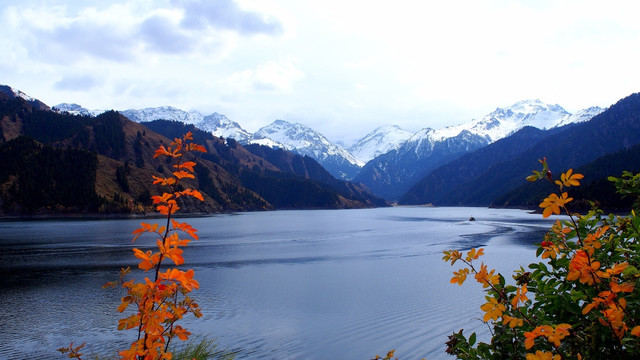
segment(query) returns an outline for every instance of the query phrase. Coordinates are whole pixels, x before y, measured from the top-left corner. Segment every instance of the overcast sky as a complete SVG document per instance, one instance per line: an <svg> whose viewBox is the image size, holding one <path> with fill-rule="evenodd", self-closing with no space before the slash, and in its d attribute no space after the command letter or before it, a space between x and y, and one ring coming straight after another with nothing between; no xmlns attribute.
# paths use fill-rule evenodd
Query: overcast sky
<svg viewBox="0 0 640 360"><path fill-rule="evenodd" d="M595 105L605 107L640 89L640 1L483 0L401 0L389 1L361 0L168 0L112 1L0 0L0 84L10 85L51 105L70 101L91 109L125 110L168 105L205 114L221 112L251 132L278 119L306 124L335 141L350 142L381 125L396 124L413 131L426 127L439 128L464 122L527 98L560 105L571 112Z"/></svg>

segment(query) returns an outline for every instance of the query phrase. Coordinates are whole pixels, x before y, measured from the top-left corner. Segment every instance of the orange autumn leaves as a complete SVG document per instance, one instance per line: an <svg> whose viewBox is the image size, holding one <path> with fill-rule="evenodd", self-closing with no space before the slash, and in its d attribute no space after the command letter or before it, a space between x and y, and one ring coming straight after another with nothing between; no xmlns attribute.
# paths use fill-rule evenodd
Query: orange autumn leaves
<svg viewBox="0 0 640 360"><path fill-rule="evenodd" d="M511 291L505 291L505 287L500 285L501 279L499 274L494 274L495 270L488 271L486 266L483 262L478 270L473 262L484 253L484 249L472 249L465 255L456 250L445 251L443 259L453 264L459 260L465 263L467 267L454 272L451 282L461 285L469 274L474 274L475 280L486 288L491 288L493 296L487 296L487 302L480 308L484 312L483 321L487 322L491 321L499 322L511 329L519 328L525 325L534 326L535 322L528 314L527 310L519 307L524 306L526 309L530 305L528 295L528 288L526 283L516 287L512 287ZM539 337L546 338L547 342L556 347L560 346L562 340L570 334L571 324L560 324L556 325L537 325L530 331L524 332L524 346L527 351L534 346L535 339ZM560 359L561 356L552 352L538 350L534 352L525 354L527 359ZM619 273L620 267L612 273ZM617 329L621 327L614 323ZM581 254L577 259L582 259ZM598 306L595 304L590 307ZM613 314L610 318L614 318Z"/></svg>
<svg viewBox="0 0 640 360"><path fill-rule="evenodd" d="M165 259L170 259L176 267L185 263L182 248L188 245L190 241L198 239L197 230L187 223L178 222L170 217L179 209L177 199L184 196L191 196L203 202L203 197L199 191L181 186L181 180L195 178L194 171L195 161L182 161L185 154L192 151L206 152L205 147L192 143L193 136L190 131L181 138L176 138L168 147L160 146L153 157L166 156L175 160L173 176L165 177L153 176L153 184L168 187L169 191L151 198L158 212L166 216L166 226L142 222L140 227L133 232L135 242L142 234L155 234L157 251L133 249L134 256L140 260L138 267L146 272L153 270L153 280L146 276L143 281L131 280L124 282L124 277L130 272L130 268L121 269L120 280L126 293L117 309L121 313L129 309L130 315L118 321L118 330L137 330L137 338L128 349L118 352L122 360L170 360L173 356L169 349L169 345L172 339L187 340L191 333L176 323L189 313L197 317L202 317L199 305L187 295L193 290L199 288L199 284L194 278L194 271L191 269L184 271L177 268L168 268L163 273L160 269ZM74 348L72 343L69 347L57 349L70 358L82 359L80 351L83 345ZM191 238L181 238L180 233L187 234ZM105 287L115 286L117 282L110 282Z"/></svg>
<svg viewBox="0 0 640 360"><path fill-rule="evenodd" d="M162 259L167 258L173 261L174 265L181 265L185 262L182 256L183 250L179 247L186 246L190 243L191 239L180 238L176 231L181 231L185 233L195 240L199 239L195 229L186 223L181 223L171 219L172 229L165 237L166 227L159 227L155 224L142 223L140 228L133 232L135 236L134 241L143 233L148 232L154 233L161 237L165 240L157 239L156 243L158 251L153 253L150 249L145 252L136 248L133 249L135 257L141 260L138 266L141 269L147 271L157 266Z"/></svg>
<svg viewBox="0 0 640 360"><path fill-rule="evenodd" d="M566 324L560 324L554 327L549 325L542 325L537 327L532 331L524 333L525 339L524 344L526 349L530 349L534 344L535 338L542 336L546 337L548 341L552 344L557 347L561 345L561 340L570 335L569 331L572 325Z"/></svg>
<svg viewBox="0 0 640 360"><path fill-rule="evenodd" d="M539 206L544 209L543 212L543 217L546 218L553 214L559 215L562 209L566 209L566 204L573 200L573 198L569 197L567 192L562 192L560 195L553 193L543 200L543 201ZM560 191L565 187L576 186L580 185L579 181L585 177L581 174L575 173L570 169L565 173L561 173L561 179L554 182Z"/></svg>
<svg viewBox="0 0 640 360"><path fill-rule="evenodd" d="M562 209L564 209L566 204L573 200L573 198L569 197L567 192L563 192L560 196L554 193L550 194L539 206L544 209L543 212L543 217L546 218L553 214L559 215Z"/></svg>
<svg viewBox="0 0 640 360"><path fill-rule="evenodd" d="M203 197L199 191L192 189L182 189L181 181L185 179L193 179L195 162L191 161L182 162L183 156L190 151L206 152L205 148L192 142L192 134L189 132L181 138L176 138L168 147L160 146L153 157L166 156L175 160L173 176L165 177L153 176L154 184L166 187L170 190L152 198L158 212L166 216L167 222L165 226L143 222L140 227L133 232L135 242L142 234L151 234L156 236L156 250L143 251L137 248L133 249L134 256L139 260L138 267L146 272L154 270L153 280L146 276L142 282L130 280L121 284L126 291L126 296L122 297L118 311L123 312L133 305L135 310L128 316L118 321L118 330L137 329L137 339L131 344L130 348L119 353L122 359L131 360L148 360L171 359L172 355L169 349L169 344L173 338L186 341L191 333L176 323L190 312L197 317L202 316L199 307L188 295L192 290L199 288L199 283L194 278L194 271L190 269L185 271L177 268L170 268L160 272L164 259L169 259L176 267L184 264L183 247L188 245L190 241L198 239L197 231L189 224L176 221L170 217L180 209L177 200L184 196L190 196L202 201ZM121 276L126 275L130 269L123 269ZM187 238L180 237L180 233L187 234Z"/></svg>
<svg viewBox="0 0 640 360"><path fill-rule="evenodd" d="M487 266L481 262L479 270L473 262L485 253L483 248L477 249L473 248L469 250L464 258L462 253L457 250L452 250L444 251L443 260L449 262L454 265L459 259L467 266L459 270L453 272L454 276L450 282L462 285L466 279L468 274L473 273L475 280L485 288L490 288L497 292L496 285L500 284L501 280L501 275L495 273L495 268L489 271ZM497 321L502 317L505 324L513 325L522 324L522 319L510 316L503 318L503 313L507 309L504 302L509 300L502 297L494 298L488 296L487 301L481 308L485 313L483 321L487 322L491 320ZM516 293L510 301L515 309L520 302L528 300L526 295L527 291L526 283L523 286L516 289Z"/></svg>
<svg viewBox="0 0 640 360"><path fill-rule="evenodd" d="M480 256L484 255L484 249L471 249L467 254L465 258L462 257L462 253L456 250L445 251L444 254L443 260L450 262L453 266L459 259L469 266L469 268L463 268L458 271L454 271L454 276L450 282L462 285L471 271L474 273L474 278L485 287L495 284L499 282L499 275L495 274L495 270L488 271L486 266L482 263L479 270L475 269L472 264L472 260L477 260Z"/></svg>
<svg viewBox="0 0 640 360"><path fill-rule="evenodd" d="M553 214L559 215L562 209L566 210L566 204L574 200L567 194L569 193L561 191L566 187L579 186L580 182L578 181L584 178L583 174L573 173L573 169L570 169L566 172L561 174L560 179L553 181L551 172L549 169L546 158L538 161L543 165L542 171L533 171L534 174L527 177L526 180L532 182L545 178L552 182L557 186L558 194L554 193L550 194L540 205L543 210L543 217L546 218Z"/></svg>

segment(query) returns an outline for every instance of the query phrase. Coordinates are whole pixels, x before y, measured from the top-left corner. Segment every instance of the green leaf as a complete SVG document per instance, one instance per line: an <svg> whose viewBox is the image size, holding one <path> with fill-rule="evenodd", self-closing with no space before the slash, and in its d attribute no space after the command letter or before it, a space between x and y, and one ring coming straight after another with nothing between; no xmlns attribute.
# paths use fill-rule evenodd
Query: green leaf
<svg viewBox="0 0 640 360"><path fill-rule="evenodd" d="M547 273L549 272L547 266L543 263L539 263L539 269L544 272Z"/></svg>
<svg viewBox="0 0 640 360"><path fill-rule="evenodd" d="M570 312L577 315L581 315L582 310L580 306L576 303L571 301L571 299L567 296L563 296L562 299L563 299L562 304L563 304L565 309Z"/></svg>
<svg viewBox="0 0 640 360"><path fill-rule="evenodd" d="M500 273L499 276L499 283L501 288L504 288L505 284L505 279Z"/></svg>
<svg viewBox="0 0 640 360"><path fill-rule="evenodd" d="M580 291L572 291L571 294L571 299L574 303L575 302L579 300L583 300L587 298L586 297L584 293Z"/></svg>
<svg viewBox="0 0 640 360"><path fill-rule="evenodd" d="M631 265L630 264L627 268L626 267L622 273L622 275L625 277L635 277L639 273L637 268L635 266Z"/></svg>
<svg viewBox="0 0 640 360"><path fill-rule="evenodd" d="M476 334L475 332L471 334L468 341L470 346L473 346L475 344L476 340Z"/></svg>

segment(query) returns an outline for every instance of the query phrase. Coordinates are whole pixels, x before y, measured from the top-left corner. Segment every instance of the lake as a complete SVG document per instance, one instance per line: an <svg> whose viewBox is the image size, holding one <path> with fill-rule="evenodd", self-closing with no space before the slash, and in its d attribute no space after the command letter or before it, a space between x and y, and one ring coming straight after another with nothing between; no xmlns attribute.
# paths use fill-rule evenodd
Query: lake
<svg viewBox="0 0 640 360"><path fill-rule="evenodd" d="M482 288L472 280L462 286L450 284L451 272L458 269L441 261L443 250L484 246L486 255L483 262L507 274L535 260L535 245L554 221L519 210L471 208L395 207L363 210L309 210L244 213L182 219L199 230L200 239L185 249L186 265L194 269L201 288L191 293L203 310L203 318L188 317L181 323L195 335L216 338L220 347L238 351L237 359L368 359L394 349L400 359L452 359L444 352L447 336L464 328L466 332L477 331L487 336L487 328L481 321ZM116 331L117 321L123 315L115 311L123 294L121 289L102 289L103 284L117 279L120 267L137 266L131 251L132 246L151 249L156 238L142 237L133 245L131 232L138 227L141 219L111 220L1 221L0 227L0 359L62 359L56 348L86 342L85 354L113 355L135 339L134 331Z"/></svg>

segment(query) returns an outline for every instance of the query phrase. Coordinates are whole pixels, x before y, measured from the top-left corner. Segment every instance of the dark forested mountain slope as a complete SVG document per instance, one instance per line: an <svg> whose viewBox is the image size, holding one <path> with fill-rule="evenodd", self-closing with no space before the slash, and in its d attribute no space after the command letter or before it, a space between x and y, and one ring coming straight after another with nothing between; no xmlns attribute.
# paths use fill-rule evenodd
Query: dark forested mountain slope
<svg viewBox="0 0 640 360"><path fill-rule="evenodd" d="M574 198L572 205L572 210L582 210L591 208L588 201L594 201L598 203L599 207L611 211L631 208L633 198L625 198L616 193L616 189L612 182L607 179L609 176L620 177L625 170L634 173L640 172L640 144L633 147L605 155L585 165L572 169L576 172L585 175L580 187L569 189L570 196ZM553 190L552 185L545 181L540 181L535 183L526 183L498 197L493 203L497 206L510 206L537 209L540 202ZM558 172L564 172L569 169L554 169Z"/></svg>
<svg viewBox="0 0 640 360"><path fill-rule="evenodd" d="M182 123L178 133L169 137L129 120L117 112L109 111L94 118L60 113L32 105L39 103L0 92L0 152L3 164L0 174L0 214L9 215L66 213L143 213L153 210L148 196L160 192L151 183L152 175L168 175L172 170L165 159L152 157L158 145L168 145L172 138L180 136L189 130ZM376 202L372 196L353 196L326 185L321 186L310 179L292 174L289 182L295 182L295 186L278 184L280 191L271 188L263 195L256 191L264 189L254 185L255 190L244 185L247 177L259 182L268 183L274 176L265 174L278 174L283 172L268 161L246 150L231 140L225 141L193 128L197 141L205 145L209 152L199 158L196 177L190 185L200 189L206 194L204 202L191 202L184 204L185 211L208 213L214 212L271 209L278 207L305 207L341 208L373 206Z"/></svg>
<svg viewBox="0 0 640 360"><path fill-rule="evenodd" d="M170 174L171 169L162 158L153 159L154 150L160 145L170 143L169 139L130 121L116 112L107 112L95 118L63 114L35 108L22 98L2 97L0 101L0 128L3 136L0 148L7 163L25 164L17 167L7 167L1 179L0 188L1 213L14 215L60 213L142 213L152 210L149 196L160 192L150 182L152 175ZM220 188L223 184L229 189L217 201L210 197L203 201L184 204L190 212L212 212L219 211L269 207L268 203L258 195L246 196L250 191L233 187L234 179L223 172L218 173ZM245 204L238 204L239 193L251 200L243 199ZM86 153L91 156L79 156Z"/></svg>
<svg viewBox="0 0 640 360"><path fill-rule="evenodd" d="M385 200L377 197L367 188L361 184L337 179L330 174L327 170L314 159L308 156L302 156L281 149L253 144L251 145L246 145L247 150L264 158L277 167L281 172L310 179L317 183L324 188L333 189L346 198L352 200L360 201L366 204L378 206L388 206Z"/></svg>
<svg viewBox="0 0 640 360"><path fill-rule="evenodd" d="M465 130L461 132L457 136L434 142L416 135L405 143L399 148L381 155L368 162L354 179L354 181L361 182L370 188L374 193L387 199L397 200L418 181L434 169L450 162L469 152L476 150L487 145L489 140Z"/></svg>
<svg viewBox="0 0 640 360"><path fill-rule="evenodd" d="M221 166L239 178L241 184L264 197L268 202L278 208L309 208L386 206L386 202L376 197L367 189L360 185L336 179L316 161L310 157L297 155L288 151L257 145L242 146L232 139L221 140L208 133L176 121L155 120L157 121L142 123L151 129L170 137L188 130L194 132L194 139L199 139L202 143L213 144L211 153L202 156Z"/></svg>
<svg viewBox="0 0 640 360"><path fill-rule="evenodd" d="M3 186L1 191L0 204L0 213L31 213L43 208L58 212L71 211L98 211L100 200L95 190L96 172L98 162L96 153L75 149L61 149L43 145L26 136L22 136L0 145L0 158L2 162L0 169L0 182Z"/></svg>
<svg viewBox="0 0 640 360"><path fill-rule="evenodd" d="M468 181L483 173L490 167L512 159L529 149L541 140L563 130L565 128L557 128L550 130L542 130L528 126L511 135L476 151L465 155L458 159L436 169L431 172L407 192L400 200L399 204L451 204L450 199L453 193L458 192L460 187L464 187Z"/></svg>

